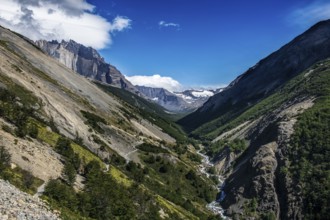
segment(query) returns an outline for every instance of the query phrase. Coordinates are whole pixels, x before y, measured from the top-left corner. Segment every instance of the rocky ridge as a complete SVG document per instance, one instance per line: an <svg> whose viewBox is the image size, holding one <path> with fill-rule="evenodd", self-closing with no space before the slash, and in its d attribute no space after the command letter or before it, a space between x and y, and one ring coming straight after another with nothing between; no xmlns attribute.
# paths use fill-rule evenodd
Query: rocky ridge
<svg viewBox="0 0 330 220"><path fill-rule="evenodd" d="M212 90L187 90L180 92L171 92L163 88L155 88L143 86L136 86L139 92L152 101L160 105L166 109L172 112L176 112L181 113L191 112L202 106L210 97L222 91L222 89Z"/></svg>
<svg viewBox="0 0 330 220"><path fill-rule="evenodd" d="M330 20L326 20L318 23L302 34L297 37L287 44L265 58L261 60L254 66L238 77L227 87L220 93L212 97L200 108L193 113L184 118L179 121L188 131L192 131L198 128L203 134L209 132L210 126L202 126L209 122L218 123L217 119L222 115L231 113L236 115L241 113L252 105L272 94L277 89L282 85L308 68L316 62L324 60L330 56Z"/></svg>
<svg viewBox="0 0 330 220"><path fill-rule="evenodd" d="M46 204L42 200L37 197L32 196L26 193L22 192L7 182L0 179L0 220L15 220L13 219L21 220L59 220L59 213L55 211L50 210Z"/></svg>
<svg viewBox="0 0 330 220"><path fill-rule="evenodd" d="M278 219L281 215L287 218L302 218L302 216L296 216L292 213L301 213L300 209L302 204L297 205L299 200L297 197L295 204L288 202L289 208L288 213L280 213L280 203L282 194L277 191L291 191L292 187L283 182L291 182L288 176L281 179L279 171L280 167L287 162L286 148L293 132L293 127L296 121L296 117L305 110L313 106L313 99L301 99L291 103L285 104L270 114L266 116L254 127L249 130L246 134L246 138L251 140L250 146L244 157L237 161L237 164L226 181L226 186L224 187L227 197L223 202L224 207L228 209L228 214L238 213L240 209L244 206L245 198L259 198L258 211L262 212L273 211ZM244 182L238 181L237 176L243 177L253 180ZM288 197L292 199L295 196L288 192ZM267 137L263 140L261 137Z"/></svg>
<svg viewBox="0 0 330 220"><path fill-rule="evenodd" d="M37 46L41 48L45 53L58 60L58 61L79 74L89 78L109 84L113 86L125 89L134 93L138 92L134 87L121 73L116 67L105 62L104 58L94 49L90 47L86 47L72 40L68 41L50 41L40 40L35 42Z"/></svg>

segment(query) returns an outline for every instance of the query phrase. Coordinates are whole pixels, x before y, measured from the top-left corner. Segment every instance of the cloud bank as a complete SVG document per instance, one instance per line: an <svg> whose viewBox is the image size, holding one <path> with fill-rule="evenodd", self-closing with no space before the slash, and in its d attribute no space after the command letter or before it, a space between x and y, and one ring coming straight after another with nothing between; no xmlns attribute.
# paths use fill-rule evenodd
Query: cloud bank
<svg viewBox="0 0 330 220"><path fill-rule="evenodd" d="M182 90L182 86L179 82L172 78L171 77L161 76L157 74L156 75L148 76L137 75L135 76L125 76L126 78L127 79L134 85L144 86L156 88L164 88L172 92L175 91L180 91Z"/></svg>
<svg viewBox="0 0 330 220"><path fill-rule="evenodd" d="M303 27L310 26L314 24L319 21L329 19L330 17L330 2L327 0L318 0L320 1L315 1L303 7L297 9L290 14L289 18L290 22L294 24L294 25L298 25Z"/></svg>
<svg viewBox="0 0 330 220"><path fill-rule="evenodd" d="M107 21L107 20L99 15L93 13L95 7L84 0L1 0L0 15L0 25L24 35L34 40L42 39L51 40L74 40L84 45L100 49L104 48L112 43L112 39L111 34L127 29L131 27L131 20L125 17L119 16L115 17L112 22Z"/></svg>

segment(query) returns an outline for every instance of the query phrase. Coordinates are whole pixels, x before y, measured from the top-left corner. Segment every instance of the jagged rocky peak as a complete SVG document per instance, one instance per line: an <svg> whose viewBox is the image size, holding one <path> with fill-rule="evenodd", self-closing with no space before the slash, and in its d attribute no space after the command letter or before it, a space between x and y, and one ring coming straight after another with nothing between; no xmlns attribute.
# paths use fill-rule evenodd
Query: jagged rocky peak
<svg viewBox="0 0 330 220"><path fill-rule="evenodd" d="M221 89L213 90L186 90L182 92L171 92L163 88L155 88L143 86L136 86L139 92L140 92L149 99L157 103L168 110L174 112L191 112L200 107L208 100L208 98L221 91Z"/></svg>
<svg viewBox="0 0 330 220"><path fill-rule="evenodd" d="M63 40L59 42L55 40L52 41L40 40L35 42L37 46L38 46L45 52L69 68L82 75L95 80L99 81L121 88L128 90L132 92L137 93L137 91L133 85L126 79L116 67L105 62L104 58L94 49L91 47L87 47L72 40L67 41Z"/></svg>
<svg viewBox="0 0 330 220"><path fill-rule="evenodd" d="M166 109L170 111L177 112L183 112L190 111L186 105L185 101L183 99L179 97L175 94L163 88L155 88L143 86L136 86L139 92L143 94L146 98L160 105Z"/></svg>

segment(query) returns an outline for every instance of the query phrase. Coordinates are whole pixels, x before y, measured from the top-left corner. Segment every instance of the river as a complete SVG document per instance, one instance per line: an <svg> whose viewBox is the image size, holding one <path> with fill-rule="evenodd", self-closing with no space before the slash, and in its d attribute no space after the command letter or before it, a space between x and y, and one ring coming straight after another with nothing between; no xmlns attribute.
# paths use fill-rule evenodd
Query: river
<svg viewBox="0 0 330 220"><path fill-rule="evenodd" d="M225 193L222 191L221 190L224 186L225 182L223 177L220 175L215 174L211 174L207 172L209 168L216 166L214 165L216 164L212 163L207 155L201 153L202 148L201 150L197 151L197 154L201 156L203 159L202 158L202 162L199 166L199 169L201 173L205 174L207 178L209 178L213 176L215 176L218 178L219 182L218 189L220 193L220 196L214 201L208 204L207 205L206 207L215 214L218 215L219 215L224 219L225 219L229 220L230 218L224 215L224 209L221 207L220 202L221 201L225 198Z"/></svg>

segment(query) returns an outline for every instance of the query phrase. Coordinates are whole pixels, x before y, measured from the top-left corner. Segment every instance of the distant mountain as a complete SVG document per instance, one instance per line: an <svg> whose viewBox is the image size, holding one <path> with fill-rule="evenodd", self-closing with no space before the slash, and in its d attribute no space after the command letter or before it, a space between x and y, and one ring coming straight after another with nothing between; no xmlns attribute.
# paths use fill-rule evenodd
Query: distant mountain
<svg viewBox="0 0 330 220"><path fill-rule="evenodd" d="M55 41L50 41L40 40L35 42L42 50L69 68L80 74L86 77L109 84L116 87L125 89L134 93L138 92L133 85L126 79L116 67L105 62L103 57L94 49L90 47L87 47L72 40L68 41L69 42L62 40L61 42Z"/></svg>
<svg viewBox="0 0 330 220"><path fill-rule="evenodd" d="M307 31L264 59L260 61L254 66L238 77L222 92L212 97L200 108L192 114L179 121L188 131L192 131L200 127L206 123L212 121L225 114L237 115L264 98L272 94L280 86L313 64L330 56L330 20L317 23ZM208 133L209 126L208 125L202 133ZM221 118L222 123L226 122Z"/></svg>
<svg viewBox="0 0 330 220"><path fill-rule="evenodd" d="M166 109L170 111L180 113L184 113L191 112L200 107L208 100L208 98L221 91L221 89L215 90L188 90L181 92L171 92L163 88L156 88L141 86L136 86L139 92L140 92L149 99L157 103Z"/></svg>

